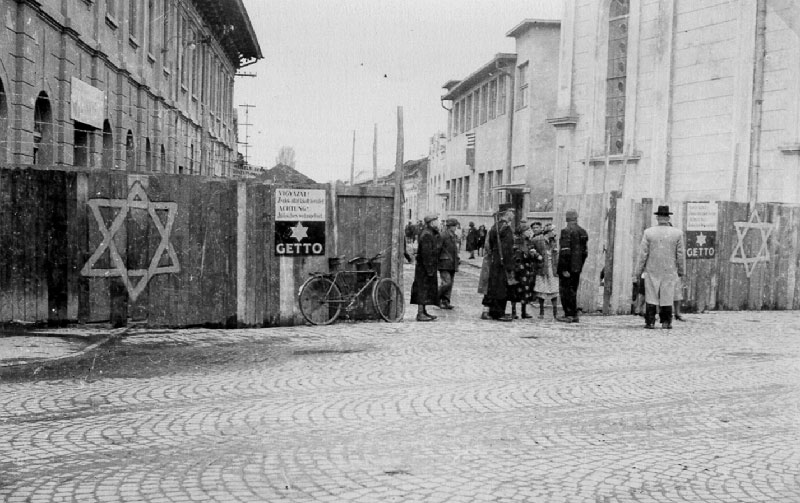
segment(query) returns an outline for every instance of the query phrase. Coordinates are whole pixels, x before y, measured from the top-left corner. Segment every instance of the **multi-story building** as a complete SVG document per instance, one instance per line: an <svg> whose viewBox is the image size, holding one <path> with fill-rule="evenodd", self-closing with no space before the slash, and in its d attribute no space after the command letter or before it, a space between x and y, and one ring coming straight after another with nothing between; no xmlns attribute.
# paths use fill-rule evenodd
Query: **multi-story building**
<svg viewBox="0 0 800 503"><path fill-rule="evenodd" d="M444 186L435 190L446 200L445 205L446 215L490 225L493 213L501 202L511 202L520 216L542 220L551 219L554 191L555 132L546 120L555 112L556 83L558 74L559 21L527 19L506 34L515 39L517 52L513 54L500 53L463 80L446 82L442 100L449 104L449 114L445 161L442 169L432 170L428 181L438 186L437 177L442 177Z"/></svg>
<svg viewBox="0 0 800 503"><path fill-rule="evenodd" d="M263 57L247 13L240 0L60 0L0 0L0 14L5 21L0 37L0 103L0 165L37 165L58 168L72 167L95 169L230 176L237 159L237 134L233 100L234 78L238 69Z"/></svg>
<svg viewBox="0 0 800 503"><path fill-rule="evenodd" d="M796 2L755 0L731 2L658 0L649 2L622 0L566 0L558 91L558 110L550 119L558 131L558 193L568 195L620 191L627 198L649 197L671 201L716 200L800 203L800 66L792 63L800 57L800 9Z"/></svg>
<svg viewBox="0 0 800 503"><path fill-rule="evenodd" d="M422 218L427 210L427 197L428 186L427 175L429 167L429 159L427 158L405 161L403 165L403 177L402 181L404 201L403 208L403 221L415 221ZM355 186L368 186L372 185L385 186L395 186L395 172L393 171L374 180L361 177L362 181L356 182Z"/></svg>

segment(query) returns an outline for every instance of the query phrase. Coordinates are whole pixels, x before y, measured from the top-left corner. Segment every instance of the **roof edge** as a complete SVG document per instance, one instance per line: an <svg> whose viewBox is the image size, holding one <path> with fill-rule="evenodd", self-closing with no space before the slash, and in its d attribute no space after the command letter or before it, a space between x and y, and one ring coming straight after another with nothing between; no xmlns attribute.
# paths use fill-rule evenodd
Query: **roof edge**
<svg viewBox="0 0 800 503"><path fill-rule="evenodd" d="M535 25L557 26L561 26L561 20L555 19L548 19L526 18L510 30L506 35L508 37L517 37L524 31Z"/></svg>
<svg viewBox="0 0 800 503"><path fill-rule="evenodd" d="M463 92L465 88L470 87L485 76L487 76L503 62L510 63L516 62L517 57L517 53L497 53L492 60L482 66L450 89L441 99L444 100L451 100L455 96Z"/></svg>

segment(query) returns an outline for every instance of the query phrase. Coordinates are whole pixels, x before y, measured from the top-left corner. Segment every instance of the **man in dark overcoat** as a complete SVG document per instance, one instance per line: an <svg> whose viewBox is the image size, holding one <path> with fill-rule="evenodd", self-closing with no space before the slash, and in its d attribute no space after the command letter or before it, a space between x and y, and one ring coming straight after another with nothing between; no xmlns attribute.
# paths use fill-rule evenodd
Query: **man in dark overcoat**
<svg viewBox="0 0 800 503"><path fill-rule="evenodd" d="M514 233L512 227L514 216L514 210L506 210L501 212L496 223L489 231L487 237L487 246L491 259L487 289L482 303L486 309L482 315L481 319L490 319L498 321L512 321L511 317L505 314L506 305L508 298L508 279L513 278L514 260Z"/></svg>
<svg viewBox="0 0 800 503"><path fill-rule="evenodd" d="M469 224L466 236L466 251L470 253L469 259L475 259L475 252L478 248L478 244L479 238L478 231L473 222L469 222Z"/></svg>
<svg viewBox="0 0 800 503"><path fill-rule="evenodd" d="M438 268L441 282L439 289L439 307L442 309L452 309L451 298L455 273L458 269L459 261L459 255L457 245L457 241L456 230L459 224L458 220L451 218L447 218L445 230L441 234L441 244L438 264Z"/></svg>
<svg viewBox="0 0 800 503"><path fill-rule="evenodd" d="M561 230L559 244L559 257L557 270L559 278L559 285L561 301L565 317L557 319L560 321L577 323L579 320L577 306L577 294L580 283L580 277L584 263L588 255L588 233L577 224L578 214L576 210L567 210L566 215L567 227Z"/></svg>
<svg viewBox="0 0 800 503"><path fill-rule="evenodd" d="M440 248L440 235L438 229L438 215L429 215L424 218L424 226L417 239L418 247L417 246L415 273L411 291L411 298L410 303L418 306L416 321L434 321L436 316L429 314L426 309L426 305L439 305L437 273Z"/></svg>

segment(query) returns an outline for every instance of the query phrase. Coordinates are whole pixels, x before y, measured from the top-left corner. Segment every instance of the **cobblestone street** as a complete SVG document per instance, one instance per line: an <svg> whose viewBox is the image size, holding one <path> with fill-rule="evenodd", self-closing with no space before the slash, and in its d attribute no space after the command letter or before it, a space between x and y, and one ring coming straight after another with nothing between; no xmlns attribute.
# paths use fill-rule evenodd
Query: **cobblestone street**
<svg viewBox="0 0 800 503"><path fill-rule="evenodd" d="M135 333L120 341L121 350L147 344L182 345L264 348L238 362L149 378L103 378L1 382L0 501L29 502L347 501L366 502L409 501L434 502L509 501L544 502L798 502L800 496L800 320L796 312L753 312L690 314L672 330L643 330L639 316L584 316L579 324L561 324L547 318L500 323L479 320L480 298L474 293L478 269L466 265L457 277L453 311L430 310L441 318L435 323L414 323L414 305L407 308L404 323L339 323L331 326L221 331L205 329ZM411 266L406 266L405 290L409 291Z"/></svg>

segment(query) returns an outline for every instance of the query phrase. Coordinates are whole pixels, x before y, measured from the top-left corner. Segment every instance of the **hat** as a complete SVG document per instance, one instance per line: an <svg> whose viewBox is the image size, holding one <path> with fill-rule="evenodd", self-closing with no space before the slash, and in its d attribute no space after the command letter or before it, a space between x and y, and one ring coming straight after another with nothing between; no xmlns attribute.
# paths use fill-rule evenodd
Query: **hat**
<svg viewBox="0 0 800 503"><path fill-rule="evenodd" d="M577 221L578 217L578 213L575 209L570 209L566 211L566 221Z"/></svg>
<svg viewBox="0 0 800 503"><path fill-rule="evenodd" d="M456 226L460 225L458 220L454 218L448 218L446 221L446 226Z"/></svg>
<svg viewBox="0 0 800 503"><path fill-rule="evenodd" d="M424 221L426 224L438 219L438 215L434 214L429 214L424 217Z"/></svg>
<svg viewBox="0 0 800 503"><path fill-rule="evenodd" d="M659 205L658 208L657 212L654 213L654 215L661 216L668 216L673 214L673 213L669 211L669 206L667 205Z"/></svg>
<svg viewBox="0 0 800 503"><path fill-rule="evenodd" d="M469 227L474 227L474 222L469 221L471 222L469 222Z"/></svg>

